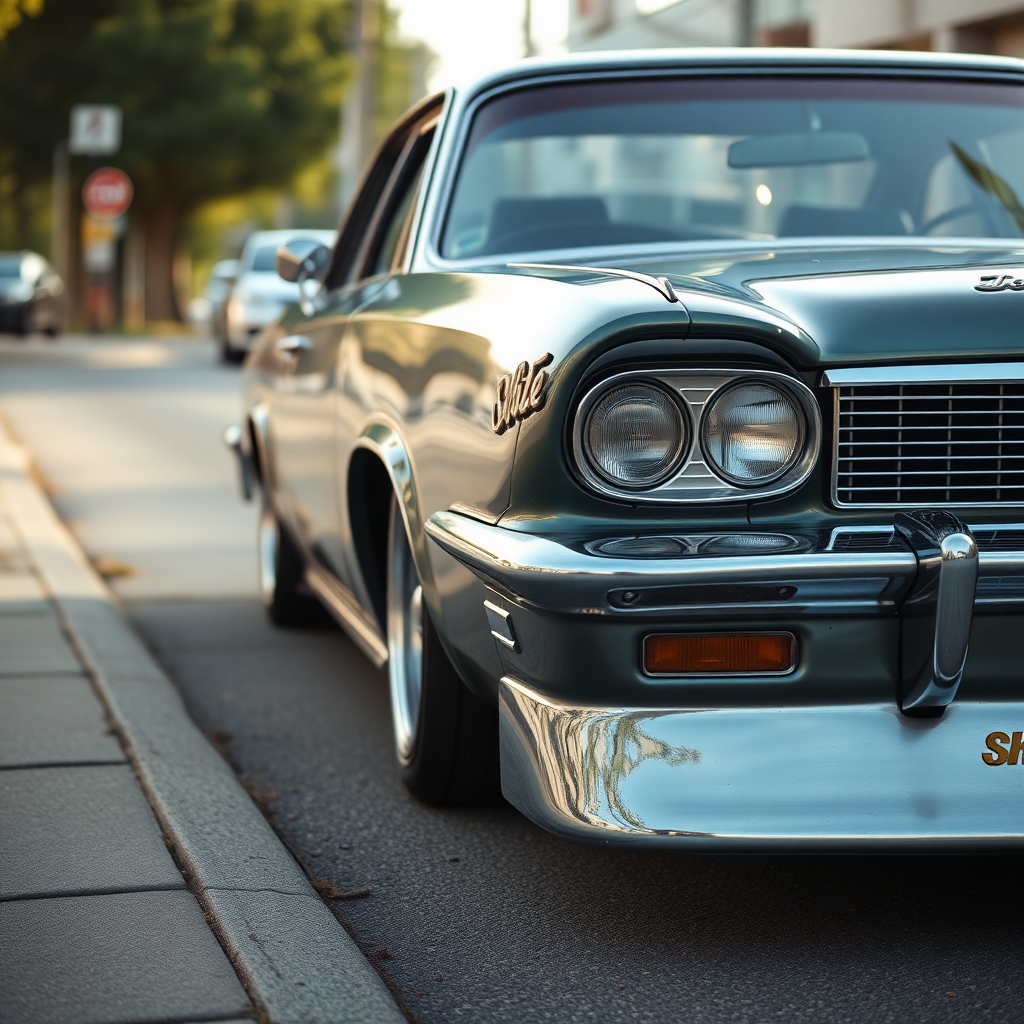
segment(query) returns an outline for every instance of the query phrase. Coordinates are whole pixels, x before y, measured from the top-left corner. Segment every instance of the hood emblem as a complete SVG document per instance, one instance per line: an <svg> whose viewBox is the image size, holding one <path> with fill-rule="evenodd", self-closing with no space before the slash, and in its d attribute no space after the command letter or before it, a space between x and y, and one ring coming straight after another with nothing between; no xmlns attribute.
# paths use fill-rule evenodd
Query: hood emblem
<svg viewBox="0 0 1024 1024"><path fill-rule="evenodd" d="M975 286L975 290L986 292L994 292L1007 290L1024 291L1024 279L1015 277L1010 274L999 274L981 276L981 283Z"/></svg>
<svg viewBox="0 0 1024 1024"><path fill-rule="evenodd" d="M531 364L522 361L512 374L504 374L499 378L496 388L496 399L492 411L492 429L499 435L505 432L508 428L542 408L546 397L547 372L544 368L553 361L552 353L546 353Z"/></svg>

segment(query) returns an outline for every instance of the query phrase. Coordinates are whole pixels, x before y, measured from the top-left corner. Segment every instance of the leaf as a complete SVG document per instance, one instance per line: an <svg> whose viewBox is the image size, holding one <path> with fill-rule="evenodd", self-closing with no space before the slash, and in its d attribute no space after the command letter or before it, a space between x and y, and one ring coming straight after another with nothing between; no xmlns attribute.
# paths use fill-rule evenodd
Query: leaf
<svg viewBox="0 0 1024 1024"><path fill-rule="evenodd" d="M951 140L949 144L955 156L966 173L988 194L997 200L1016 224L1017 228L1024 234L1024 208L1011 185L987 165L973 157Z"/></svg>

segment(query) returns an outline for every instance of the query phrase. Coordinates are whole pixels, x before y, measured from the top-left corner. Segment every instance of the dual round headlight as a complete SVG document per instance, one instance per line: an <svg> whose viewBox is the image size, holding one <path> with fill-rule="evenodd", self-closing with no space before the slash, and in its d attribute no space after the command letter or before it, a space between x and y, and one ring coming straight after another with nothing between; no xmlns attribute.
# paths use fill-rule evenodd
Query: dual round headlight
<svg viewBox="0 0 1024 1024"><path fill-rule="evenodd" d="M684 403L664 386L646 381L632 381L610 386L586 410L580 438L584 457L600 479L618 489L643 490L657 486L673 476L684 463L693 443L690 418ZM807 416L787 387L767 381L747 378L726 386L710 399L700 418L700 449L709 468L724 481L739 487L761 487L784 476L801 459L807 439Z"/></svg>

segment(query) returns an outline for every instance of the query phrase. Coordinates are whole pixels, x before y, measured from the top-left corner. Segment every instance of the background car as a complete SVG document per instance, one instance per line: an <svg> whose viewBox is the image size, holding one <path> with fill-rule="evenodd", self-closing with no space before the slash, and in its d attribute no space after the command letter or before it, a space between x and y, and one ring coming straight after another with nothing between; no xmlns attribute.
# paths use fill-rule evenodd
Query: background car
<svg viewBox="0 0 1024 1024"><path fill-rule="evenodd" d="M39 331L55 337L62 330L64 315L64 283L48 262L38 253L27 251L0 253L0 330L23 336Z"/></svg>
<svg viewBox="0 0 1024 1024"><path fill-rule="evenodd" d="M256 232L248 238L237 266L237 275L226 304L222 342L222 353L225 361L239 361L251 347L260 330L280 316L288 306L298 300L299 294L297 285L282 280L275 271L275 258L278 247L287 243L295 244L308 240L310 250L318 246L333 246L336 235L335 231L296 229Z"/></svg>

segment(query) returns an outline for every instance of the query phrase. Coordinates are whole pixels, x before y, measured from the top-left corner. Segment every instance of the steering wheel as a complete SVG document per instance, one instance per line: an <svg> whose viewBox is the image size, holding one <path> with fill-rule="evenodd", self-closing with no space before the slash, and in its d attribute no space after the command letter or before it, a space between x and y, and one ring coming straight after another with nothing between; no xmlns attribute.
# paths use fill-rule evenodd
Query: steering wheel
<svg viewBox="0 0 1024 1024"><path fill-rule="evenodd" d="M968 213L977 213L981 212L975 203L965 203L940 213L921 224L918 230L923 235L929 234L933 229L958 217Z"/></svg>

